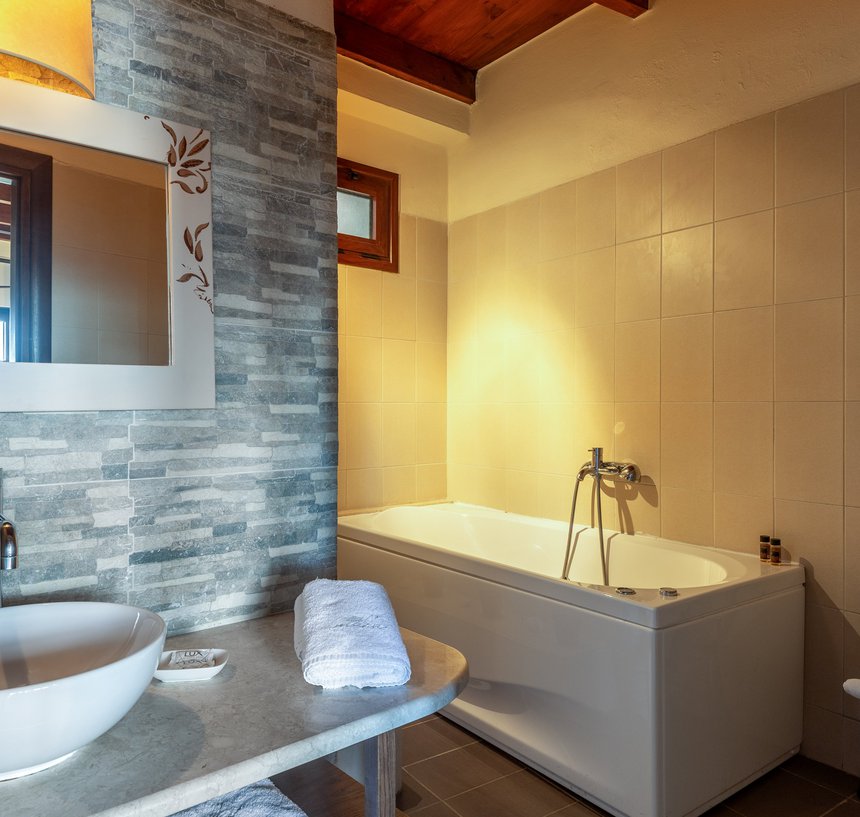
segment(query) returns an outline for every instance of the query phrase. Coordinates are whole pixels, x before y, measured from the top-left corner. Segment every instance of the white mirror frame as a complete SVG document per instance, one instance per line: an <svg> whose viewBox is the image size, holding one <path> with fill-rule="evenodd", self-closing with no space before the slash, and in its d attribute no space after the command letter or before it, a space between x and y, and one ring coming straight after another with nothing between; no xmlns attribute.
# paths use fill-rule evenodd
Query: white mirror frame
<svg viewBox="0 0 860 817"><path fill-rule="evenodd" d="M207 131L12 80L0 79L0 128L159 162L167 167L168 209L168 270L170 285L170 326L171 366L90 364L0 363L0 412L39 411L212 408L215 404L211 188L211 142Z"/></svg>

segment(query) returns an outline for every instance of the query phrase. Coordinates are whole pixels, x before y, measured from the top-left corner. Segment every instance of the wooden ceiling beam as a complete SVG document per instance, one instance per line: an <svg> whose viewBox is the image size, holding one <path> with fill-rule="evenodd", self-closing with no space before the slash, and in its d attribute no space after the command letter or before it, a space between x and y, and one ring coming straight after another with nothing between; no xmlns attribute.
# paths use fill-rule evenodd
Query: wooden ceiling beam
<svg viewBox="0 0 860 817"><path fill-rule="evenodd" d="M598 4L632 18L637 17L649 10L649 0L593 0Z"/></svg>
<svg viewBox="0 0 860 817"><path fill-rule="evenodd" d="M335 11L335 29L338 53L401 79L469 104L475 102L476 71L417 47L346 15Z"/></svg>

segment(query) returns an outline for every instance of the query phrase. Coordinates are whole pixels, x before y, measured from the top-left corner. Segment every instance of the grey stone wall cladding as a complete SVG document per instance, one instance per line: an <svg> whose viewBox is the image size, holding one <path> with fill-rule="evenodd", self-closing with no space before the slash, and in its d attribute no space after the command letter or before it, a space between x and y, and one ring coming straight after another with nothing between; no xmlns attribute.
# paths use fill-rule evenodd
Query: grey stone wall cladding
<svg viewBox="0 0 860 817"><path fill-rule="evenodd" d="M162 613L174 633L291 608L304 582L316 576L334 576L337 444L336 67L333 36L250 0L93 0L97 100L208 129L212 132L217 406L215 410L0 414L0 467L4 472L4 505L18 526L22 567L1 578L5 603L76 599L116 601L144 606Z"/></svg>

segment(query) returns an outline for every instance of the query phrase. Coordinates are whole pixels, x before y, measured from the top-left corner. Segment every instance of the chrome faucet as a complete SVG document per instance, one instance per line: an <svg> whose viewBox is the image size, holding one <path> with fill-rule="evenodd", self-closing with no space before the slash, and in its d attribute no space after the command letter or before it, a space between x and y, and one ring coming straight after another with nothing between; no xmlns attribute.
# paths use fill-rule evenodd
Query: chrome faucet
<svg viewBox="0 0 860 817"><path fill-rule="evenodd" d="M2 489L3 473L0 469L0 571L12 570L18 568L18 555L17 534L13 523L2 514ZM0 596L0 605L2 605L2 596Z"/></svg>
<svg viewBox="0 0 860 817"><path fill-rule="evenodd" d="M0 513L0 571L12 570L18 568L18 554L17 535L13 523Z"/></svg>
<svg viewBox="0 0 860 817"><path fill-rule="evenodd" d="M572 558L572 538L576 505L579 486L586 476L592 476L595 480L596 488L598 528L603 579L603 584L608 586L608 567L605 550L602 517L601 492L601 478L605 476L627 482L639 482L641 478L640 470L635 464L627 462L604 462L602 458L603 448L595 447L590 450L592 458L581 466L577 474L573 494L566 551L563 566L562 579L568 581Z"/></svg>
<svg viewBox="0 0 860 817"><path fill-rule="evenodd" d="M641 478L640 470L635 464L627 462L603 462L602 457L602 448L596 447L589 450L593 455L591 460L584 463L577 475L577 481L581 482L587 476L606 476L629 482L639 482Z"/></svg>
<svg viewBox="0 0 860 817"><path fill-rule="evenodd" d="M611 476L623 481L632 482L639 482L641 477L639 469L634 463L609 462L605 462L600 464L598 471L602 476Z"/></svg>
<svg viewBox="0 0 860 817"><path fill-rule="evenodd" d="M4 516L0 514L0 572L14 569L18 567L18 556L17 535L13 523ZM3 600L2 583L0 583L0 609L3 605Z"/></svg>

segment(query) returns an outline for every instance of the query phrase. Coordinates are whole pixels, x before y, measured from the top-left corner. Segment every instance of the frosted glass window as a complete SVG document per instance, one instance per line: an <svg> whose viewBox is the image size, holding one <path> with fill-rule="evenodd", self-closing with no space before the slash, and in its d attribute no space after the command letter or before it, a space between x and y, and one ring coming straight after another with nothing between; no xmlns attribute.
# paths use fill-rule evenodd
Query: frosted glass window
<svg viewBox="0 0 860 817"><path fill-rule="evenodd" d="M373 238L373 200L371 196L337 188L337 212L338 232L367 239Z"/></svg>
<svg viewBox="0 0 860 817"><path fill-rule="evenodd" d="M337 183L338 263L393 272L398 271L399 176L395 173L337 157Z"/></svg>

